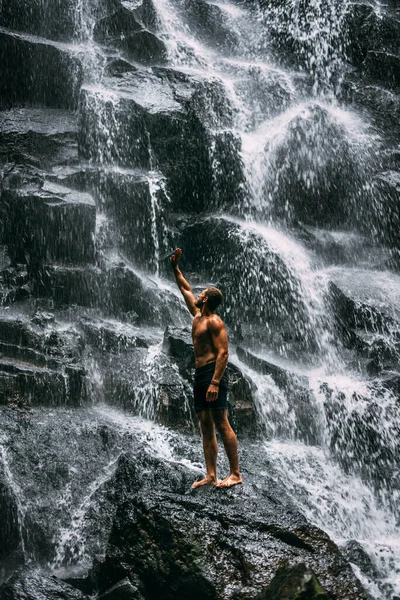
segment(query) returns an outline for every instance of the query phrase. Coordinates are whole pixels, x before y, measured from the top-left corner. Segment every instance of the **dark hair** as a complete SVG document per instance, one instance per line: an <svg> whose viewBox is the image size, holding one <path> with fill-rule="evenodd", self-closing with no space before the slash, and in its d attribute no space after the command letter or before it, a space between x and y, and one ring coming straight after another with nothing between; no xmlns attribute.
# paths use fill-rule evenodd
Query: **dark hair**
<svg viewBox="0 0 400 600"><path fill-rule="evenodd" d="M206 289L206 295L208 299L207 304L209 308L213 311L220 305L223 299L223 295L221 291L215 287L210 287Z"/></svg>

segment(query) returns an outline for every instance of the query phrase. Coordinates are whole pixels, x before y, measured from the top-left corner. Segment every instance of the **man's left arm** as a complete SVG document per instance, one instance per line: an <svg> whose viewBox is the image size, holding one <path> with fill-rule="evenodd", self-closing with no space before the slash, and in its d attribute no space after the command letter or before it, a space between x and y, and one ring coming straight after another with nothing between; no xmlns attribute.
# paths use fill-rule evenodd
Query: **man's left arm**
<svg viewBox="0 0 400 600"><path fill-rule="evenodd" d="M216 316L209 319L208 326L212 339L214 347L217 352L216 364L212 382L216 382L217 386L211 383L207 391L206 398L207 401L215 401L217 398L219 389L218 385L223 375L227 365L229 356L228 349L228 339L224 324L219 317Z"/></svg>

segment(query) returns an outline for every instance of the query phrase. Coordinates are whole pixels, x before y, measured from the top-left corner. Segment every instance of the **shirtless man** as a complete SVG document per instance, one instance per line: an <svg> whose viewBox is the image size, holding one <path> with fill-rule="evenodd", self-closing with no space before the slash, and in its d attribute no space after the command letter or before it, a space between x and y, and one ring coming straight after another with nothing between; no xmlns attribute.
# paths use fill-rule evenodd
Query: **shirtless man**
<svg viewBox="0 0 400 600"><path fill-rule="evenodd" d="M223 488L229 488L242 482L238 464L238 455L237 438L228 421L227 398L227 377L225 371L228 360L228 340L223 320L213 312L222 301L222 294L217 288L211 287L205 289L195 298L191 287L184 277L179 268L178 263L183 251L177 248L171 258L171 263L177 284L183 296L189 310L194 317L192 332L196 368L194 390L195 409L198 415L202 433L203 447L207 472L205 478L194 483L192 487L196 488L206 485L211 485ZM230 468L230 475L218 483L216 470L218 449L215 428L220 433L229 462Z"/></svg>

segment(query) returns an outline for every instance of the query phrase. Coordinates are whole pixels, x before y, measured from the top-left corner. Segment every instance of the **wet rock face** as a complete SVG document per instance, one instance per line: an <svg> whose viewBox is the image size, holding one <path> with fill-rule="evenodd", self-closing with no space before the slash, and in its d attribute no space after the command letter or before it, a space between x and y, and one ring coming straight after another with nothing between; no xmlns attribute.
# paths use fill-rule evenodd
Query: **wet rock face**
<svg viewBox="0 0 400 600"><path fill-rule="evenodd" d="M179 14L182 37L174 48L174 16L164 22L166 4L151 0L0 0L0 406L1 411L0 530L0 577L6 579L22 561L60 566L95 564L89 575L64 573L65 582L29 568L17 572L0 587L1 600L101 598L105 600L200 599L221 600L342 598L360 600L366 597L344 556L373 579L379 579L359 547L350 544L341 554L330 539L292 508L292 499L270 474L260 484L260 474L272 466L256 445L273 424L277 436L308 445L323 444L347 474L355 471L380 490L398 491L397 407L387 390L400 390L398 282L385 275L365 294L368 272L331 273L330 301L343 342L364 375L378 379L377 397L356 395L362 416L333 385L321 385L327 427L322 432L306 377L248 350L254 345L294 359L320 357L321 329L312 318L319 300L318 283L307 291L307 278L316 266L374 261L374 267L398 269L399 225L399 20L394 6L378 14L373 4L330 2L318 16L317 2L175 0L169 4ZM221 313L230 329L230 342L244 345L228 365L229 393L247 485L224 493L214 489L191 492L191 484L203 465L201 442L192 400L193 356L187 311L164 277L169 266L162 257L180 242L184 249L183 271L223 287L226 301ZM282 246L270 244L268 227L250 228L248 218L288 228L315 253L315 264L299 265L304 257L288 258ZM292 426L274 408L260 424L262 403L248 374L271 380L271 389L294 416ZM337 107L334 98L363 107L386 137L377 142L367 127L354 123L352 113ZM245 42L262 23L259 8L265 9L267 34L246 51ZM309 34L309 15L318 17L316 36ZM245 154L260 142L260 160ZM391 246L377 257L375 242ZM230 217L204 218L218 209ZM296 75L281 66L295 64L301 68ZM394 291L389 303L379 293ZM248 198L258 194L256 207Z"/></svg>
<svg viewBox="0 0 400 600"><path fill-rule="evenodd" d="M284 594L300 586L304 598L330 598L342 594L358 600L366 597L360 588L355 587L352 573L345 567L335 546L320 532L306 524L300 517L271 497L255 498L249 489L236 489L226 493L211 489L204 489L192 494L185 493L189 482L184 469L146 460L146 464L151 473L149 481L139 483L141 466L128 457L124 462L124 478L128 477L131 494L120 501L115 518L104 563L97 572L97 584L100 590L109 589L127 576L145 599L158 597L183 599L188 597L216 599L240 597L245 593L247 598L273 598L293 597ZM306 560L332 595L324 591L313 573L302 565L277 569L283 558L288 552L295 563ZM150 491L155 474L158 482L157 488Z"/></svg>

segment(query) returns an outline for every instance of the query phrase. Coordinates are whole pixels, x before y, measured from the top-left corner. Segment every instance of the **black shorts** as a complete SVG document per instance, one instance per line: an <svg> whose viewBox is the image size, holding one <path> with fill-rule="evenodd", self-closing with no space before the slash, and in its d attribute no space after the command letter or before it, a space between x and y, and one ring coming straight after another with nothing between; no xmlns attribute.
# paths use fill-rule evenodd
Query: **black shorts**
<svg viewBox="0 0 400 600"><path fill-rule="evenodd" d="M216 363L213 362L196 369L195 373L194 394L194 404L196 412L205 410L228 409L228 403L227 399L228 391L228 380L226 370L220 382L218 396L215 401L206 401L206 395L207 391L213 377Z"/></svg>

